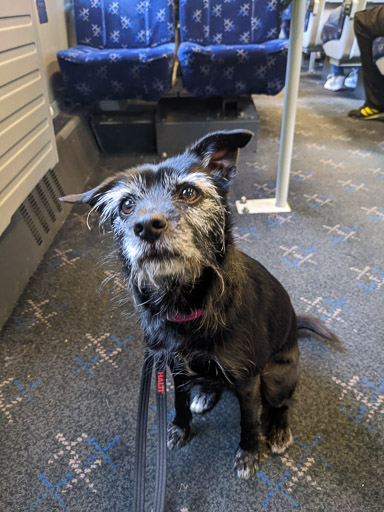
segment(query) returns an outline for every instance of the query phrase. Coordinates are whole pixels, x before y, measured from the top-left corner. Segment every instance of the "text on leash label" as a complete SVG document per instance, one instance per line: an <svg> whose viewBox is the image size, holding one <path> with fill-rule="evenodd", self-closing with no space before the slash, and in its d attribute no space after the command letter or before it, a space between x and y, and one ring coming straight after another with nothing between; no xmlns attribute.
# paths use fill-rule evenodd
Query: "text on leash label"
<svg viewBox="0 0 384 512"><path fill-rule="evenodd" d="M157 389L158 393L164 394L165 392L165 391L164 372L159 371L157 375Z"/></svg>

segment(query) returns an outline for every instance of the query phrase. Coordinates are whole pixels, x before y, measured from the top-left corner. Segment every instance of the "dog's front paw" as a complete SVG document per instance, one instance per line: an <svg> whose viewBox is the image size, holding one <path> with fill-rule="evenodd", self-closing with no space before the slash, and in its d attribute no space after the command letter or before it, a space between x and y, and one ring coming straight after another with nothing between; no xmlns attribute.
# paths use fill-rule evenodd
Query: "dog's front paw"
<svg viewBox="0 0 384 512"><path fill-rule="evenodd" d="M259 452L254 452L246 451L240 448L239 448L235 455L235 459L234 468L239 478L246 480L253 478L256 474L259 468Z"/></svg>
<svg viewBox="0 0 384 512"><path fill-rule="evenodd" d="M167 445L168 449L179 449L186 445L193 437L193 433L191 429L192 428L184 429L172 423L168 427L167 435L168 435L167 441Z"/></svg>
<svg viewBox="0 0 384 512"><path fill-rule="evenodd" d="M272 453L281 454L285 452L289 445L293 443L293 438L292 433L289 427L285 429L274 427L272 427L267 437Z"/></svg>
<svg viewBox="0 0 384 512"><path fill-rule="evenodd" d="M221 396L214 392L212 393L199 392L195 395L193 399L190 407L191 411L198 414L202 414L211 410L215 406Z"/></svg>

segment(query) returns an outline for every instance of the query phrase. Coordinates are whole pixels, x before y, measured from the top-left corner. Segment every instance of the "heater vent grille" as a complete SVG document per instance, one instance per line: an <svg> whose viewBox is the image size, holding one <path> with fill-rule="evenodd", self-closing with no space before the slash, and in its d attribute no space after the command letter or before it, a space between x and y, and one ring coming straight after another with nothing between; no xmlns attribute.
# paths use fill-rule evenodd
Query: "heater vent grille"
<svg viewBox="0 0 384 512"><path fill-rule="evenodd" d="M21 205L20 210L20 212L25 222L36 242L39 246L43 243L43 239L40 234L40 233L29 212L27 208L23 205Z"/></svg>
<svg viewBox="0 0 384 512"><path fill-rule="evenodd" d="M63 187L55 171L51 170L46 174L29 195L19 209L22 217L38 246L42 245L46 237L51 232L51 226L56 223L62 211L62 206L58 198L65 195Z"/></svg>

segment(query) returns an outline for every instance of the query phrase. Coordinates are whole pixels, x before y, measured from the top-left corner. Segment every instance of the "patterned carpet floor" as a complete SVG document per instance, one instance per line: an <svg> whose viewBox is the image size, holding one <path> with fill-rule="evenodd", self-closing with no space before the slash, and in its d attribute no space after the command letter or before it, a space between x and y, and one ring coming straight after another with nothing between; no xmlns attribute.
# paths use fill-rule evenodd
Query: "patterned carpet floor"
<svg viewBox="0 0 384 512"><path fill-rule="evenodd" d="M245 482L236 479L232 467L239 436L239 410L236 398L227 392L213 411L195 419L197 435L183 450L168 453L167 512L214 512L233 511L382 512L384 508L383 475L384 385L384 123L350 121L345 112L361 104L348 93L335 94L324 91L320 75L303 73L298 110L289 200L293 212L284 214L234 215L237 246L263 263L286 287L297 311L306 311L321 317L344 341L345 353L339 353L315 338L301 338L300 380L291 418L294 443L283 456L271 455L264 446L261 468L254 480ZM34 511L39 512L129 512L132 508L133 459L137 401L143 345L140 327L118 270L119 265L107 260L113 242L98 230L96 215L89 218L91 230L87 229L87 209L76 206L50 248L2 332L0 343L0 512ZM282 102L282 94L274 98L261 97L255 99L261 120L257 153L246 149L241 153L238 176L231 193L233 202L245 193L250 198L273 197L278 155ZM147 510L151 511L157 426L152 396L149 421ZM92 179L94 184L116 170L147 160L145 156L138 158L103 158ZM172 383L168 382L170 418L173 414Z"/></svg>

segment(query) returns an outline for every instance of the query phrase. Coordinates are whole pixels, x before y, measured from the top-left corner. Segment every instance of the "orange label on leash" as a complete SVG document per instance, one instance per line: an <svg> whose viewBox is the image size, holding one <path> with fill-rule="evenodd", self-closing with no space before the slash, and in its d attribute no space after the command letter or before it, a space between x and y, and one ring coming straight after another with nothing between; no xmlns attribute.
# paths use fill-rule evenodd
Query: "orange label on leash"
<svg viewBox="0 0 384 512"><path fill-rule="evenodd" d="M157 377L157 389L158 393L164 394L165 392L165 391L164 372L158 372Z"/></svg>

